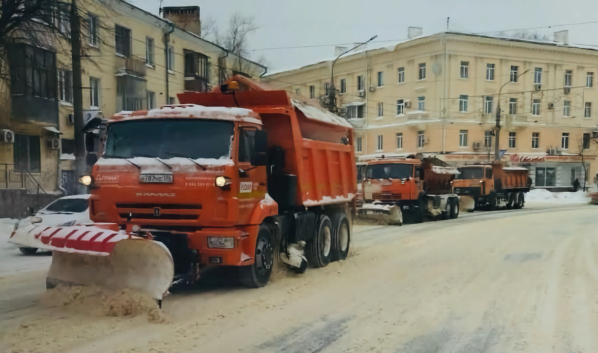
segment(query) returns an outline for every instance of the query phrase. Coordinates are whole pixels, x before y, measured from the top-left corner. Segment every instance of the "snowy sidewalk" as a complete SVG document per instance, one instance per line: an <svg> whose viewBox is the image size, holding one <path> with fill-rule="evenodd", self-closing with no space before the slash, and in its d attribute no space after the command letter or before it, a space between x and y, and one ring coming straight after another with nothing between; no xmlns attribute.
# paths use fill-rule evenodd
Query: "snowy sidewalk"
<svg viewBox="0 0 598 353"><path fill-rule="evenodd" d="M579 191L577 192L551 192L545 189L535 189L528 192L525 196L525 203L542 204L586 204L590 203L591 199L588 195L588 192Z"/></svg>

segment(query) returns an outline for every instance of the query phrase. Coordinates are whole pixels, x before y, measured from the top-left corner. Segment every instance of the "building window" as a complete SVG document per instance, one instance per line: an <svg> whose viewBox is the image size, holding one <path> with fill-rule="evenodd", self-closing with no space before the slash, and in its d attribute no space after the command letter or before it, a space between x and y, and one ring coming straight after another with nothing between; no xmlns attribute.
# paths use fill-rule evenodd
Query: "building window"
<svg viewBox="0 0 598 353"><path fill-rule="evenodd" d="M423 148L425 143L425 138L424 131L418 131L417 140L417 148Z"/></svg>
<svg viewBox="0 0 598 353"><path fill-rule="evenodd" d="M325 90L324 90L326 95L330 94L330 82L325 82Z"/></svg>
<svg viewBox="0 0 598 353"><path fill-rule="evenodd" d="M117 98L116 105L117 111L132 111L141 110L146 108L147 90L147 81L136 77L127 75L127 76L116 76L117 90Z"/></svg>
<svg viewBox="0 0 598 353"><path fill-rule="evenodd" d="M467 112L468 108L468 95L460 95L459 107L459 111L462 112Z"/></svg>
<svg viewBox="0 0 598 353"><path fill-rule="evenodd" d="M591 138L591 134L589 133L584 133L583 136L583 149L589 149L590 147Z"/></svg>
<svg viewBox="0 0 598 353"><path fill-rule="evenodd" d="M398 67L398 82L400 83L404 83L405 81L405 72L404 67L400 67L399 69Z"/></svg>
<svg viewBox="0 0 598 353"><path fill-rule="evenodd" d="M72 71L58 70L58 80L59 100L64 102L73 103L73 98L72 75Z"/></svg>
<svg viewBox="0 0 598 353"><path fill-rule="evenodd" d="M97 16L90 14L89 14L87 19L88 25L89 45L94 46L98 46L98 29L99 25Z"/></svg>
<svg viewBox="0 0 598 353"><path fill-rule="evenodd" d="M539 147L539 132L533 132L532 135L532 148L534 149L538 149Z"/></svg>
<svg viewBox="0 0 598 353"><path fill-rule="evenodd" d="M346 93L346 79L341 79L340 82L340 93Z"/></svg>
<svg viewBox="0 0 598 353"><path fill-rule="evenodd" d="M563 112L563 116L566 117L570 117L570 101L564 101Z"/></svg>
<svg viewBox="0 0 598 353"><path fill-rule="evenodd" d="M380 87L384 85L383 78L383 72L381 71L380 70L377 74L377 86Z"/></svg>
<svg viewBox="0 0 598 353"><path fill-rule="evenodd" d="M155 109L156 107L156 99L155 92L148 91L147 94L147 108L148 110Z"/></svg>
<svg viewBox="0 0 598 353"><path fill-rule="evenodd" d="M419 66L419 80L422 80L426 78L426 64L424 63L420 63Z"/></svg>
<svg viewBox="0 0 598 353"><path fill-rule="evenodd" d="M468 74L469 62L463 61L461 61L460 72L460 76L462 79L466 79L468 78Z"/></svg>
<svg viewBox="0 0 598 353"><path fill-rule="evenodd" d="M149 66L154 66L155 60L155 50L154 39L150 38L146 38L146 64L151 65Z"/></svg>
<svg viewBox="0 0 598 353"><path fill-rule="evenodd" d="M509 132L509 148L516 148L516 132Z"/></svg>
<svg viewBox="0 0 598 353"><path fill-rule="evenodd" d="M534 84L541 84L542 78L542 68L536 67L534 73Z"/></svg>
<svg viewBox="0 0 598 353"><path fill-rule="evenodd" d="M115 24L115 45L116 53L123 56L128 57L131 55L131 31L124 27Z"/></svg>
<svg viewBox="0 0 598 353"><path fill-rule="evenodd" d="M167 47L167 66L169 71L174 71L175 65L175 56L174 47L168 44Z"/></svg>
<svg viewBox="0 0 598 353"><path fill-rule="evenodd" d="M398 100L397 101L397 115L405 114L404 113L404 100L402 99Z"/></svg>
<svg viewBox="0 0 598 353"><path fill-rule="evenodd" d="M396 133L396 141L397 149L403 149L403 133Z"/></svg>
<svg viewBox="0 0 598 353"><path fill-rule="evenodd" d="M383 135L378 135L377 138L377 151L382 151L383 149Z"/></svg>
<svg viewBox="0 0 598 353"><path fill-rule="evenodd" d="M513 114L511 115L517 114L517 99L515 98L510 98L509 101L509 114Z"/></svg>
<svg viewBox="0 0 598 353"><path fill-rule="evenodd" d="M358 91L360 91L364 90L364 83L363 76L359 75L361 76L357 76L357 87Z"/></svg>
<svg viewBox="0 0 598 353"><path fill-rule="evenodd" d="M384 103L380 102L377 104L378 110L378 117L383 117L384 111L383 104Z"/></svg>
<svg viewBox="0 0 598 353"><path fill-rule="evenodd" d="M176 103L176 98L174 97L169 97L168 101L169 105L175 105Z"/></svg>
<svg viewBox="0 0 598 353"><path fill-rule="evenodd" d="M362 152L362 137L357 137L356 140L356 152Z"/></svg>
<svg viewBox="0 0 598 353"><path fill-rule="evenodd" d="M491 131L485 131L484 147L487 148L491 148L492 146L492 142L493 132Z"/></svg>
<svg viewBox="0 0 598 353"><path fill-rule="evenodd" d="M11 89L10 94L14 96L32 96L41 98L52 99L56 99L56 89L61 86L57 82L57 76L55 61L55 57L54 53L43 49L30 46L20 45L14 45L9 48L8 54L10 69L10 77Z"/></svg>
<svg viewBox="0 0 598 353"><path fill-rule="evenodd" d="M347 118L351 119L352 118L363 118L363 115L364 105L349 105L351 106L347 106Z"/></svg>
<svg viewBox="0 0 598 353"><path fill-rule="evenodd" d="M549 186L556 186L556 168L536 167L536 172L535 185L540 187Z"/></svg>
<svg viewBox="0 0 598 353"><path fill-rule="evenodd" d="M586 78L586 87L591 88L593 87L593 76L594 78L593 72L588 72Z"/></svg>
<svg viewBox="0 0 598 353"><path fill-rule="evenodd" d="M584 116L586 118L591 118L591 102L587 102L585 103Z"/></svg>
<svg viewBox="0 0 598 353"><path fill-rule="evenodd" d="M309 89L310 99L314 99L315 97L315 86L311 85L313 86L309 86Z"/></svg>
<svg viewBox="0 0 598 353"><path fill-rule="evenodd" d="M491 63L489 63L487 64L486 73L486 80L490 81L494 81L495 64Z"/></svg>
<svg viewBox="0 0 598 353"><path fill-rule="evenodd" d="M71 29L70 20L70 4L60 2L57 7L56 22L56 29L61 33L67 36L70 36Z"/></svg>
<svg viewBox="0 0 598 353"><path fill-rule="evenodd" d="M96 78L92 77L90 77L90 107L98 108L100 105L99 101L100 93L100 80Z"/></svg>
<svg viewBox="0 0 598 353"><path fill-rule="evenodd" d="M300 95L301 93L300 94L301 90L298 88L295 89L295 94Z"/></svg>
<svg viewBox="0 0 598 353"><path fill-rule="evenodd" d="M484 113L488 114L492 113L493 109L493 97L489 96L486 96L484 102Z"/></svg>
<svg viewBox="0 0 598 353"><path fill-rule="evenodd" d="M517 81L518 83L518 66L511 66L510 77L510 82L516 83Z"/></svg>
<svg viewBox="0 0 598 353"><path fill-rule="evenodd" d="M562 137L561 146L562 149L568 149L569 147L569 133L562 133Z"/></svg>
<svg viewBox="0 0 598 353"><path fill-rule="evenodd" d="M572 70L566 70L565 75L565 79L564 86L567 87L571 87L572 85Z"/></svg>
<svg viewBox="0 0 598 353"><path fill-rule="evenodd" d="M540 99L533 99L532 108L532 115L535 116L539 116L540 114Z"/></svg>
<svg viewBox="0 0 598 353"><path fill-rule="evenodd" d="M467 147L468 143L467 139L468 131L466 130L460 130L459 139L459 146L462 147Z"/></svg>
<svg viewBox="0 0 598 353"><path fill-rule="evenodd" d="M13 147L14 161L14 166L17 171L27 171L35 173L39 173L41 171L40 144L40 140L39 136L20 135L16 133Z"/></svg>

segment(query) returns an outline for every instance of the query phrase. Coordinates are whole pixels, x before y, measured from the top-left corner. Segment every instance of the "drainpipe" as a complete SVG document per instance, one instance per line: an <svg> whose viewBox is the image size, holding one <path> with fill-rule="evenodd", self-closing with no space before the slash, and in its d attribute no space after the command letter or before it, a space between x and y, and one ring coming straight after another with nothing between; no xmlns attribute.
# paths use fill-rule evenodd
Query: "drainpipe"
<svg viewBox="0 0 598 353"><path fill-rule="evenodd" d="M164 43L165 67L165 96L166 104L169 104L169 97L170 99L169 90L169 72L168 55L168 51L170 36L174 31L175 27L173 23L168 23L169 28L168 30L164 32L164 36L163 39Z"/></svg>
<svg viewBox="0 0 598 353"><path fill-rule="evenodd" d="M447 116L447 111L446 106L447 108L448 87L447 83L448 65L447 43L447 39L446 34L442 36L444 43L444 88L443 111L444 111L443 128L442 154L446 154L446 125L448 117Z"/></svg>

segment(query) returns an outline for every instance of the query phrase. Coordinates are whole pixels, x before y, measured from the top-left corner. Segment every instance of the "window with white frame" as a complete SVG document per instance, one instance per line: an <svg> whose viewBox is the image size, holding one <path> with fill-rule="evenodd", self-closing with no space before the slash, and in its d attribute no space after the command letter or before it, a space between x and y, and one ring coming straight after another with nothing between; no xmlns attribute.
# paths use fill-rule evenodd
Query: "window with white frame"
<svg viewBox="0 0 598 353"><path fill-rule="evenodd" d="M90 107L97 108L99 108L100 104L99 100L100 96L100 81L98 78L90 77Z"/></svg>
<svg viewBox="0 0 598 353"><path fill-rule="evenodd" d="M148 91L147 94L147 106L148 110L157 108L156 107L156 97L155 92Z"/></svg>
<svg viewBox="0 0 598 353"><path fill-rule="evenodd" d="M346 79L341 79L340 82L340 93L346 93Z"/></svg>
<svg viewBox="0 0 598 353"><path fill-rule="evenodd" d="M423 148L425 144L425 136L424 131L418 131L417 140L417 148Z"/></svg>
<svg viewBox="0 0 598 353"><path fill-rule="evenodd" d="M536 67L534 71L534 84L541 84L542 80L542 68Z"/></svg>
<svg viewBox="0 0 598 353"><path fill-rule="evenodd" d="M309 89L310 99L314 99L315 97L315 86L311 85L310 87L309 85Z"/></svg>
<svg viewBox="0 0 598 353"><path fill-rule="evenodd" d="M591 113L592 103L590 102L585 102L584 111L584 117L587 118L591 118Z"/></svg>
<svg viewBox="0 0 598 353"><path fill-rule="evenodd" d="M593 79L594 77L593 72L587 72L586 81L586 87L591 88L593 87Z"/></svg>
<svg viewBox="0 0 598 353"><path fill-rule="evenodd" d="M510 98L509 101L509 114L513 114L511 115L517 114L517 98Z"/></svg>
<svg viewBox="0 0 598 353"><path fill-rule="evenodd" d="M382 71L379 71L377 74L377 85L378 87L382 87L384 84L384 76Z"/></svg>
<svg viewBox="0 0 598 353"><path fill-rule="evenodd" d="M357 137L356 140L356 152L362 152L362 137Z"/></svg>
<svg viewBox="0 0 598 353"><path fill-rule="evenodd" d="M486 73L486 80L490 81L494 81L495 73L495 64L493 63L489 63L487 64Z"/></svg>
<svg viewBox="0 0 598 353"><path fill-rule="evenodd" d="M540 106L541 102L540 99L533 99L532 106L532 115L535 116L539 116L540 114Z"/></svg>
<svg viewBox="0 0 598 353"><path fill-rule="evenodd" d="M364 83L363 76L359 75L361 76L357 76L357 90L360 91L364 90Z"/></svg>
<svg viewBox="0 0 598 353"><path fill-rule="evenodd" d="M377 151L382 151L383 149L383 135L378 135L377 138Z"/></svg>
<svg viewBox="0 0 598 353"><path fill-rule="evenodd" d="M400 83L404 83L405 81L405 71L404 67L399 67L398 70L398 82Z"/></svg>
<svg viewBox="0 0 598 353"><path fill-rule="evenodd" d="M380 102L377 104L378 110L378 117L383 117L384 113L384 109L383 104L384 103Z"/></svg>
<svg viewBox="0 0 598 353"><path fill-rule="evenodd" d="M460 130L459 137L459 146L462 147L467 147L468 143L468 130Z"/></svg>
<svg viewBox="0 0 598 353"><path fill-rule="evenodd" d="M568 149L569 147L569 133L562 133L561 148L564 149Z"/></svg>
<svg viewBox="0 0 598 353"><path fill-rule="evenodd" d="M490 148L492 147L492 143L493 133L492 131L485 131L484 146L486 148Z"/></svg>
<svg viewBox="0 0 598 353"><path fill-rule="evenodd" d="M539 132L533 132L532 135L532 148L534 149L538 149L539 147Z"/></svg>
<svg viewBox="0 0 598 353"><path fill-rule="evenodd" d="M73 103L73 96L72 75L72 71L60 70L58 72L58 78L59 100L65 102L69 103Z"/></svg>
<svg viewBox="0 0 598 353"><path fill-rule="evenodd" d="M565 75L564 86L567 87L571 87L572 85L572 70L566 70Z"/></svg>
<svg viewBox="0 0 598 353"><path fill-rule="evenodd" d="M484 100L484 113L488 114L492 113L493 109L493 97L489 96L486 96Z"/></svg>
<svg viewBox="0 0 598 353"><path fill-rule="evenodd" d="M468 95L460 95L459 106L459 111L462 112L467 112L468 108Z"/></svg>
<svg viewBox="0 0 598 353"><path fill-rule="evenodd" d="M152 38L146 37L146 64L152 66L154 66L155 60L155 48L154 39Z"/></svg>
<svg viewBox="0 0 598 353"><path fill-rule="evenodd" d="M418 97L418 110L425 111L425 96L421 96L423 97Z"/></svg>
<svg viewBox="0 0 598 353"><path fill-rule="evenodd" d="M167 66L169 71L174 71L175 65L175 55L173 46L169 45L167 47Z"/></svg>
<svg viewBox="0 0 598 353"><path fill-rule="evenodd" d="M128 58L131 54L131 30L127 28L117 25L115 25L115 50L117 54Z"/></svg>
<svg viewBox="0 0 598 353"><path fill-rule="evenodd" d="M347 106L347 117L348 119L355 118L362 118L364 117L363 113L364 109L364 105L351 105Z"/></svg>
<svg viewBox="0 0 598 353"><path fill-rule="evenodd" d="M460 72L460 78L465 79L469 78L468 77L469 62L465 61L461 61Z"/></svg>
<svg viewBox="0 0 598 353"><path fill-rule="evenodd" d="M516 148L516 132L509 132L509 148Z"/></svg>
<svg viewBox="0 0 598 353"><path fill-rule="evenodd" d="M426 78L426 64L424 63L420 63L419 66L419 80L422 80Z"/></svg>
<svg viewBox="0 0 598 353"><path fill-rule="evenodd" d="M570 117L570 111L571 105L570 101L564 101L563 104L563 116L566 117Z"/></svg>
<svg viewBox="0 0 598 353"><path fill-rule="evenodd" d="M404 113L404 101L403 99L399 99L398 101L397 99L397 115L405 114Z"/></svg>
<svg viewBox="0 0 598 353"><path fill-rule="evenodd" d="M403 149L403 133L396 133L396 143L397 149Z"/></svg>
<svg viewBox="0 0 598 353"><path fill-rule="evenodd" d="M94 46L98 46L98 28L99 26L98 17L92 14L88 14L87 23L88 21L88 41L89 45Z"/></svg>
<svg viewBox="0 0 598 353"><path fill-rule="evenodd" d="M518 83L518 66L511 66L510 75L510 82L516 83L517 81Z"/></svg>

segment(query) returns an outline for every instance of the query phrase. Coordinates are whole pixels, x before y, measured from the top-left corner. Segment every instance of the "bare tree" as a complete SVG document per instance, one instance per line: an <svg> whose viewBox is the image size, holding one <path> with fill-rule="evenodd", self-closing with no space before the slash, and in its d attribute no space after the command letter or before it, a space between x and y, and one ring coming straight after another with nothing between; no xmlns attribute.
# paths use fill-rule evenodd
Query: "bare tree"
<svg viewBox="0 0 598 353"><path fill-rule="evenodd" d="M211 16L207 17L201 21L201 37L208 40L213 40L214 35L217 31L217 26L215 18Z"/></svg>

